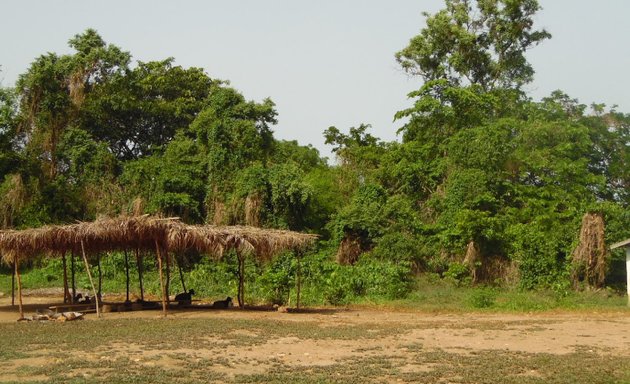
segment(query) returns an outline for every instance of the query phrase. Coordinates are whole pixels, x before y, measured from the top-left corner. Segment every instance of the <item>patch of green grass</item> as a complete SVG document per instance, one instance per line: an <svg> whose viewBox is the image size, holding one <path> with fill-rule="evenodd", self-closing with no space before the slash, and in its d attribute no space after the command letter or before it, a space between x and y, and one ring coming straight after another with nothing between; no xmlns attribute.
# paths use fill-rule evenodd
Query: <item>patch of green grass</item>
<svg viewBox="0 0 630 384"><path fill-rule="evenodd" d="M473 287L457 285L447 280L437 278L428 275L417 278L415 288L405 299L392 301L363 299L361 303L388 307L409 308L430 312L465 312L473 310L508 312L524 312L558 310L586 310L627 311L627 297L619 293L608 290L579 292L572 291L534 290L522 290L517 288Z"/></svg>

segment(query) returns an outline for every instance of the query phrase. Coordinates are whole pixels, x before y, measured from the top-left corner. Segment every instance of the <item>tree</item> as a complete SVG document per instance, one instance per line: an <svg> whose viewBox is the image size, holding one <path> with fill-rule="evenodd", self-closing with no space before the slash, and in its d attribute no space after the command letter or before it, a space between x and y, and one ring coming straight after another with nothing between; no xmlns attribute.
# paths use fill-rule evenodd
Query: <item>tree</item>
<svg viewBox="0 0 630 384"><path fill-rule="evenodd" d="M0 87L0 178L4 178L6 174L16 169L19 162L19 155L16 150L17 139L16 134L18 109L17 108L18 102L16 93L12 89Z"/></svg>
<svg viewBox="0 0 630 384"><path fill-rule="evenodd" d="M17 84L17 91L20 98L20 130L26 134L27 151L31 156L45 158L45 172L51 180L57 175L57 147L64 131L68 126L74 124L87 96L95 87L106 82L113 76L122 72L129 63L130 55L117 47L106 44L96 31L89 29L69 40L69 45L76 50L75 54L61 56L51 53L41 56L34 61L28 71L19 77Z"/></svg>
<svg viewBox="0 0 630 384"><path fill-rule="evenodd" d="M451 86L480 85L485 91L497 88L517 89L532 80L534 70L525 58L525 52L551 36L546 30L533 30L533 17L540 8L537 0L445 0L446 8L433 15L425 13L427 27L411 40L408 46L396 54L397 60L408 73L420 76L427 82L443 79Z"/></svg>
<svg viewBox="0 0 630 384"><path fill-rule="evenodd" d="M217 223L224 223L228 217L239 216L224 210L229 196L235 191L235 179L234 175L258 162L267 164L273 149L274 141L271 125L276 123L276 117L277 113L274 108L274 104L269 98L260 103L246 100L240 93L231 88L219 87L208 97L205 107L187 129L186 134L194 137L207 157L208 175L208 182L206 198L208 220Z"/></svg>
<svg viewBox="0 0 630 384"><path fill-rule="evenodd" d="M153 154L175 137L177 131L187 129L207 103L207 99L220 83L209 78L201 68L185 68L173 65L174 59L170 58L162 61L148 62L139 62L136 68L119 73L108 82L99 87L85 100L80 117L80 126L94 136L97 140L106 142L111 150L119 159L128 160Z"/></svg>

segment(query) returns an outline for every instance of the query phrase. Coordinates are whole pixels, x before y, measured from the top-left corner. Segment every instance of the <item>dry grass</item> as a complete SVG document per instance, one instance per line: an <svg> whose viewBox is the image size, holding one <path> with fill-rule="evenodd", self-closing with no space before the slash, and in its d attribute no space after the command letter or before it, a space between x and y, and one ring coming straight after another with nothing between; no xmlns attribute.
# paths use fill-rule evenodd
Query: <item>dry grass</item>
<svg viewBox="0 0 630 384"><path fill-rule="evenodd" d="M157 243L163 249L178 252L194 249L201 253L221 256L225 250L232 249L252 253L259 258L265 260L279 252L291 249L302 249L311 245L316 239L315 235L305 234L287 231L240 226L195 226L183 224L178 218L164 218L146 215L140 216L123 216L115 218L101 218L93 222L85 222L68 225L56 225L18 231L10 230L0 232L0 249L5 263L11 264L16 260L26 259L44 254L58 256L71 252L79 254L83 247L88 254L96 254L100 252L116 250L138 250L154 251Z"/></svg>
<svg viewBox="0 0 630 384"><path fill-rule="evenodd" d="M574 267L573 278L575 284L582 280L591 287L598 288L603 287L607 268L607 256L608 252L605 243L605 227L602 214L598 213L588 213L583 216L580 234L580 241L573 254L573 263Z"/></svg>

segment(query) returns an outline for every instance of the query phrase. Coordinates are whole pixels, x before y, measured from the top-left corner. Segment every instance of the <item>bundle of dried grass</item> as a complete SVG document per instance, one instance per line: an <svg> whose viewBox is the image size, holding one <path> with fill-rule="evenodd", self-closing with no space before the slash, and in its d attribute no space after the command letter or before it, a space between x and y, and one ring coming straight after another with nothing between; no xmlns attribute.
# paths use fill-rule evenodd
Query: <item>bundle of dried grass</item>
<svg viewBox="0 0 630 384"><path fill-rule="evenodd" d="M15 212L19 211L23 206L26 199L26 189L20 174L13 174L8 177L8 190L0 199L0 215L2 228L9 228L13 226L13 220L15 216Z"/></svg>
<svg viewBox="0 0 630 384"><path fill-rule="evenodd" d="M363 251L361 245L361 241L359 237L351 235L346 235L342 240L338 249L336 257L338 263L344 265L354 265L358 261L359 257Z"/></svg>
<svg viewBox="0 0 630 384"><path fill-rule="evenodd" d="M468 267L471 272L472 282L476 283L478 278L477 273L478 268L481 266L481 253L479 248L474 241L470 241L467 246L466 254L464 260L464 265Z"/></svg>
<svg viewBox="0 0 630 384"><path fill-rule="evenodd" d="M136 197L133 201L131 205L131 214L134 216L140 216L144 213L145 207L145 200L140 197Z"/></svg>
<svg viewBox="0 0 630 384"><path fill-rule="evenodd" d="M260 226L260 215L262 203L262 200L260 196L256 194L257 195L248 195L245 201L245 221L246 225L256 227Z"/></svg>
<svg viewBox="0 0 630 384"><path fill-rule="evenodd" d="M225 223L226 217L226 211L225 204L217 199L214 199L211 204L212 220L212 224L217 225L221 225Z"/></svg>
<svg viewBox="0 0 630 384"><path fill-rule="evenodd" d="M605 226L603 216L598 213L588 213L583 216L580 234L579 243L573 253L573 270L572 277L575 288L582 281L590 287L599 288L603 287L607 269L607 249L605 243Z"/></svg>

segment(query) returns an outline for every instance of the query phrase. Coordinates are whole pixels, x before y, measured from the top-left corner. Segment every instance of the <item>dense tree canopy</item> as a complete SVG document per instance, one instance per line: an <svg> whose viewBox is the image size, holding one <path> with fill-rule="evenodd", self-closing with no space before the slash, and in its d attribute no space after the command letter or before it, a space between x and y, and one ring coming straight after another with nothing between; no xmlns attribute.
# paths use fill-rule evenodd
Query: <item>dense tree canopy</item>
<svg viewBox="0 0 630 384"><path fill-rule="evenodd" d="M558 90L541 101L532 100L522 89L535 75L525 53L551 36L548 32L534 28L534 16L540 8L537 0L445 0L445 9L426 17L426 26L395 56L404 70L420 79L417 90L410 92L411 106L394 114L401 123L402 142L385 142L369 133L369 123L349 128L347 133L333 126L323 132L338 161L332 166L312 147L275 139L272 129L278 115L272 100L251 101L224 81L211 78L202 68L182 68L173 58L152 62L133 62L130 53L106 42L91 28L69 40L72 54L47 53L35 59L13 89L0 88L0 211L3 227L19 227L91 219L101 214L131 213L133 202L144 201L144 211L179 216L190 223L245 224L321 233L323 253L371 273L398 279L393 289L401 293L408 274L428 272L472 282L510 283L528 287L568 285L582 217L593 212L605 217L608 241L626 237L622 223L629 216L630 115L597 104L587 107ZM366 289L355 275L351 282L359 293Z"/></svg>

